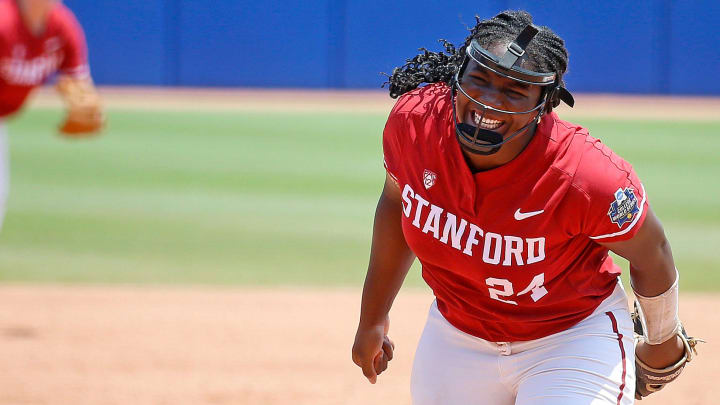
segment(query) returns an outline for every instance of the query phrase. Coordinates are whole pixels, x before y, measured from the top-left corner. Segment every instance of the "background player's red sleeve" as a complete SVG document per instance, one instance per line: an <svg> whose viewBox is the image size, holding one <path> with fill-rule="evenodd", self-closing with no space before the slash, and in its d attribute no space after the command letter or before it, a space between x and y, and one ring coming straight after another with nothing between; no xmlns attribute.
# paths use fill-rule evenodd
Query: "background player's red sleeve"
<svg viewBox="0 0 720 405"><path fill-rule="evenodd" d="M582 233L598 242L614 242L631 239L640 228L648 210L648 202L647 193L631 165L614 153L607 147L598 141L593 144L589 144L578 169L575 180L577 185L585 192L587 200L587 206L582 223Z"/></svg>
<svg viewBox="0 0 720 405"><path fill-rule="evenodd" d="M384 165L387 171L392 178L398 181L400 162L402 157L401 138L402 124L401 126L402 119L401 115L395 111L392 111L388 119L383 132L383 153Z"/></svg>
<svg viewBox="0 0 720 405"><path fill-rule="evenodd" d="M61 4L57 11L64 42L64 58L59 68L59 73L76 77L84 77L89 76L89 71L86 40L82 28L72 12Z"/></svg>

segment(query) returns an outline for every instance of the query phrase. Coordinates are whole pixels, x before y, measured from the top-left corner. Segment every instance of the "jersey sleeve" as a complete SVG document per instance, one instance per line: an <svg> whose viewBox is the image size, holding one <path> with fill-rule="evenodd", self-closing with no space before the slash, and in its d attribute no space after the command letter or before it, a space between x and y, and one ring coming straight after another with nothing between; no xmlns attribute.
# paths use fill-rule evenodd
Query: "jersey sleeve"
<svg viewBox="0 0 720 405"><path fill-rule="evenodd" d="M387 120L383 133L383 164L388 174L398 183L399 168L402 156L401 139L403 128L403 115L393 110Z"/></svg>
<svg viewBox="0 0 720 405"><path fill-rule="evenodd" d="M58 11L58 16L64 43L64 57L59 69L59 74L69 75L75 77L86 77L90 74L89 70L86 41L84 33L82 28L72 12L63 5Z"/></svg>
<svg viewBox="0 0 720 405"><path fill-rule="evenodd" d="M631 165L617 155L598 140L586 151L576 174L576 180L587 196L587 206L582 223L582 233L598 242L616 242L631 239L640 229L648 210L648 200L646 190Z"/></svg>

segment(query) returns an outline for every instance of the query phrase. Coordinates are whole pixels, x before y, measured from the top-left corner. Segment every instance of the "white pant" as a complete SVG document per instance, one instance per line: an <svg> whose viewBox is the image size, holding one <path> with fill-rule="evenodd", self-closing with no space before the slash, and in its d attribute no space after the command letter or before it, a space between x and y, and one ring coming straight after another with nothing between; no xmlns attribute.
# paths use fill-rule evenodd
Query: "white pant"
<svg viewBox="0 0 720 405"><path fill-rule="evenodd" d="M411 388L413 405L630 405L634 403L635 369L633 331L625 293L619 282L618 287L592 314L578 324L562 332L532 341L501 343L491 342L466 334L448 323L440 313L435 302L431 306L427 322L417 349L413 366Z"/></svg>
<svg viewBox="0 0 720 405"><path fill-rule="evenodd" d="M0 229L4 219L9 188L9 169L8 146L7 132L4 120L0 116Z"/></svg>

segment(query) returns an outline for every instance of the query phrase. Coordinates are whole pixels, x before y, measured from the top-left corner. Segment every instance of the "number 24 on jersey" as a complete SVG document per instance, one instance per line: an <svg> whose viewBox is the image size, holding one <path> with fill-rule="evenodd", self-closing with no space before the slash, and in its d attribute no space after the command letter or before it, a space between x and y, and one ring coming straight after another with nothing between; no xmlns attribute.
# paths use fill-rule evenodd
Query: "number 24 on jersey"
<svg viewBox="0 0 720 405"><path fill-rule="evenodd" d="M509 297L513 296L514 292L512 283L508 279L488 278L485 281L489 288L489 294L491 298L512 305L518 305L516 301L502 298L500 297ZM544 273L540 273L533 278L528 286L514 296L520 296L529 293L532 300L536 302L548 293L547 289L543 286L544 282Z"/></svg>

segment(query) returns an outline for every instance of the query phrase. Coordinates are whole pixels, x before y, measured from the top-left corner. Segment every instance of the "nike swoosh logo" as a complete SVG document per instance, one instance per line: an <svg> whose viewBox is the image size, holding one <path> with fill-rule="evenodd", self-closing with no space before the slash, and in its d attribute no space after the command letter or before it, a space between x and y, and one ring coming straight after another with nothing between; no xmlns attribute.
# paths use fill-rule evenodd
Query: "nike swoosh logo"
<svg viewBox="0 0 720 405"><path fill-rule="evenodd" d="M544 212L544 210L534 211L524 213L520 212L519 208L514 214L514 218L519 221L522 220L538 215Z"/></svg>

